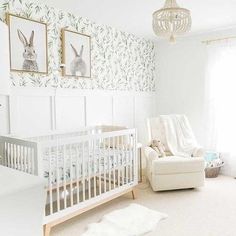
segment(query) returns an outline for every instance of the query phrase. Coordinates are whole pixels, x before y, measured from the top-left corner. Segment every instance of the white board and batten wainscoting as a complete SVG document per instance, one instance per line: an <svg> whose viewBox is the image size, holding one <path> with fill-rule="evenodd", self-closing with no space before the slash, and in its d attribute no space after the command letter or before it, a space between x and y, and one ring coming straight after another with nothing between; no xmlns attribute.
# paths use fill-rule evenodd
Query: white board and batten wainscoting
<svg viewBox="0 0 236 236"><path fill-rule="evenodd" d="M22 134L26 135L37 134L44 134L53 131L66 131L78 129L85 126L102 125L118 125L137 128L139 142L145 144L147 139L146 124L146 119L156 115L156 105L155 92L108 91L92 90L64 89L40 88L18 88L14 87L10 96L0 96L0 119L1 123L0 128L0 134Z"/></svg>

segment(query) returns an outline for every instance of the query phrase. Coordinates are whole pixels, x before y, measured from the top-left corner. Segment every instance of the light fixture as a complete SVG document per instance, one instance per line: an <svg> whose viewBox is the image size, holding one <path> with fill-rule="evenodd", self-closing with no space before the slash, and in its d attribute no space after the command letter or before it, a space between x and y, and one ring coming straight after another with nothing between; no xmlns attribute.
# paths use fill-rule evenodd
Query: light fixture
<svg viewBox="0 0 236 236"><path fill-rule="evenodd" d="M191 30L191 15L189 10L184 8L179 7L176 1L177 0L166 0L164 7L159 10L155 11L153 14L153 29L156 35L158 36L165 37L169 37L170 41L171 42L175 42L175 36L181 35Z"/></svg>
<svg viewBox="0 0 236 236"><path fill-rule="evenodd" d="M8 28L6 24L1 21L0 22L0 33L1 37L0 50L0 95L9 95L10 93L10 70L9 51L9 45Z"/></svg>

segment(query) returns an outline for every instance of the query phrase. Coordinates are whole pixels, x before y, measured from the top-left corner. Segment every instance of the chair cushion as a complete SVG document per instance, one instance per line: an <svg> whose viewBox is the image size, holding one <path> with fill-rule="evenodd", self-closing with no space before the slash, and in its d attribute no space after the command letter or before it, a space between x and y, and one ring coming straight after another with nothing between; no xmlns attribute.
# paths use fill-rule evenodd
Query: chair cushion
<svg viewBox="0 0 236 236"><path fill-rule="evenodd" d="M165 132L164 127L160 119L160 117L154 117L156 118L151 118L149 119L150 125L150 131L149 131L151 135L151 139L154 140L160 140L163 144L164 145L167 152L169 152L169 150L166 140Z"/></svg>
<svg viewBox="0 0 236 236"><path fill-rule="evenodd" d="M155 174L170 174L185 173L200 172L204 171L205 167L205 163L204 158L199 157L193 158L189 158L174 156L167 156L169 157L160 158L156 158L152 163L152 173Z"/></svg>

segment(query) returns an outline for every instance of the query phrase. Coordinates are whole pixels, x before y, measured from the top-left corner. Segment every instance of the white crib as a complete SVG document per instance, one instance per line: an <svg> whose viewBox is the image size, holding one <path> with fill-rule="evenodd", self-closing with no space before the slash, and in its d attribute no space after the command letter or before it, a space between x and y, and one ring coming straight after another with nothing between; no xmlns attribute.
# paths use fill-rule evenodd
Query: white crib
<svg viewBox="0 0 236 236"><path fill-rule="evenodd" d="M0 148L1 164L14 169L43 177L46 179L47 202L46 200L44 223L45 227L45 235L49 235L52 227L71 218L128 192L132 192L134 198L133 188L138 182L138 173L136 147L136 133L135 129L126 129L104 132L108 130L106 126L87 128L79 131L66 133L57 133L35 137L25 137L17 138L0 136Z"/></svg>

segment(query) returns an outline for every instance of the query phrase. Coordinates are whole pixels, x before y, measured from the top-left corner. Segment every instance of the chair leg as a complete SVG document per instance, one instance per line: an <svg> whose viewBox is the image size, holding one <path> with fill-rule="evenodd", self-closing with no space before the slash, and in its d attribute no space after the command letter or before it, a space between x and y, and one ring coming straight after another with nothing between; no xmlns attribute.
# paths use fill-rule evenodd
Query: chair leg
<svg viewBox="0 0 236 236"><path fill-rule="evenodd" d="M44 236L50 236L51 229L51 225L50 224L46 224L44 227Z"/></svg>
<svg viewBox="0 0 236 236"><path fill-rule="evenodd" d="M131 191L133 200L137 199L136 198L135 194L135 190L134 189Z"/></svg>

